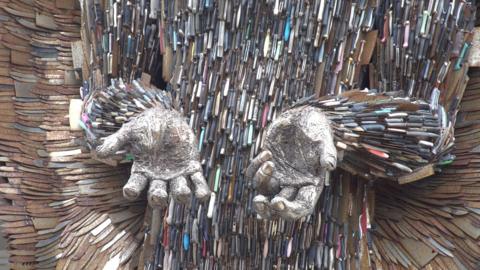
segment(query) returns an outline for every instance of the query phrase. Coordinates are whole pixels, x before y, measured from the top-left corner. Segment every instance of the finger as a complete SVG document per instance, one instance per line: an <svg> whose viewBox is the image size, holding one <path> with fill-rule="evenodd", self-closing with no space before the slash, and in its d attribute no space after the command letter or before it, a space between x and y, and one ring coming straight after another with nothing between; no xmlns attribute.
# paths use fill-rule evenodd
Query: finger
<svg viewBox="0 0 480 270"><path fill-rule="evenodd" d="M323 154L321 159L320 160L321 167L326 169L327 171L331 171L335 169L336 168L337 160L336 153L335 155L329 154Z"/></svg>
<svg viewBox="0 0 480 270"><path fill-rule="evenodd" d="M262 195L258 195L253 198L253 207L255 211L261 218L265 219L269 219L272 217L270 209L270 203L268 198Z"/></svg>
<svg viewBox="0 0 480 270"><path fill-rule="evenodd" d="M98 157L103 158L113 155L117 150L117 139L115 134L112 134L104 139L103 143L101 145L97 146L95 150Z"/></svg>
<svg viewBox="0 0 480 270"><path fill-rule="evenodd" d="M283 189L274 197L280 197L290 201L294 199L296 194L297 194L298 189L296 187L288 186L288 187L281 188ZM276 206L272 204L272 205L276 210Z"/></svg>
<svg viewBox="0 0 480 270"><path fill-rule="evenodd" d="M148 180L144 175L136 173L132 173L127 183L123 188L123 194L125 198L129 200L136 200L148 184Z"/></svg>
<svg viewBox="0 0 480 270"><path fill-rule="evenodd" d="M164 207L168 205L168 201L167 184L165 181L161 180L154 180L152 181L151 181L148 193L148 201L151 207Z"/></svg>
<svg viewBox="0 0 480 270"><path fill-rule="evenodd" d="M264 163L272 158L272 153L269 151L263 151L252 160L245 173L245 175L247 178L248 179L252 179L252 178L261 166Z"/></svg>
<svg viewBox="0 0 480 270"><path fill-rule="evenodd" d="M276 194L280 191L279 182L272 177L274 169L274 163L270 161L267 161L260 167L253 178L253 182L255 187L260 194L267 195Z"/></svg>
<svg viewBox="0 0 480 270"><path fill-rule="evenodd" d="M104 139L103 143L96 148L97 156L101 158L104 158L112 155L116 152L120 150L127 142L129 137L129 131L127 128L123 127L115 133L109 136Z"/></svg>
<svg viewBox="0 0 480 270"><path fill-rule="evenodd" d="M290 200L294 199L294 198L297 193L298 189L296 187L292 187L288 186L290 187L285 187L276 195L282 197L288 200Z"/></svg>
<svg viewBox="0 0 480 270"><path fill-rule="evenodd" d="M195 197L201 201L205 201L210 196L211 192L209 187L204 177L202 172L197 172L190 176L192 182L194 187L195 193Z"/></svg>
<svg viewBox="0 0 480 270"><path fill-rule="evenodd" d="M170 181L170 191L174 200L183 204L187 204L190 201L191 197L191 191L188 185L186 178L182 176L180 176Z"/></svg>
<svg viewBox="0 0 480 270"><path fill-rule="evenodd" d="M327 169L325 170L331 171L335 169L337 162L337 150L334 144L334 141L331 133L327 132L324 137L320 161L321 167Z"/></svg>
<svg viewBox="0 0 480 270"><path fill-rule="evenodd" d="M290 220L296 220L306 216L312 214L323 189L323 186L319 186L309 185L299 189L297 195L293 201L290 201L282 197L277 196L273 199L271 203L278 215L285 219Z"/></svg>

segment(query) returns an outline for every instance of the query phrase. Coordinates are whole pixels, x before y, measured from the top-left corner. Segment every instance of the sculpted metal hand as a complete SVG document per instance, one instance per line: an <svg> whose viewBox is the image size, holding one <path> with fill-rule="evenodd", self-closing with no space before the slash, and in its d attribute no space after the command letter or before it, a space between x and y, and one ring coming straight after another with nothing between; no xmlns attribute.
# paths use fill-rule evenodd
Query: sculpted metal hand
<svg viewBox="0 0 480 270"><path fill-rule="evenodd" d="M191 195L191 191L187 179L192 181L196 198L203 200L210 196L210 190L203 176L197 149L197 141L191 129L177 111L158 105L143 112L123 125L121 129L106 138L102 145L98 146L96 150L99 157L104 157L112 155L125 146L129 146L131 152L135 157L128 182L123 189L124 197L132 200L137 198L150 182L148 200L151 206L166 206L169 198L168 189L175 200L182 203L188 203Z"/></svg>
<svg viewBox="0 0 480 270"><path fill-rule="evenodd" d="M265 218L270 218L276 215L288 219L298 219L312 213L322 191L326 173L336 167L337 154L329 121L320 109L310 106L302 106L285 112L268 127L265 140L264 149L251 163L246 172L247 178L252 179L259 194L254 199L254 207L259 215Z"/></svg>

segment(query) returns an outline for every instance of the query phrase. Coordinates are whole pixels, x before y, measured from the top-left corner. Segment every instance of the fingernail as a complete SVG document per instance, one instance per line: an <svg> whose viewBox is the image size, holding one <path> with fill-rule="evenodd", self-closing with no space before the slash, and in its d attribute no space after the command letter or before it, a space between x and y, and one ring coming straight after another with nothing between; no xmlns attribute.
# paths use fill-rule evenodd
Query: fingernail
<svg viewBox="0 0 480 270"><path fill-rule="evenodd" d="M271 176L273 173L273 171L275 166L273 162L268 161L264 163L264 164L260 169L260 173L263 175L267 176Z"/></svg>
<svg viewBox="0 0 480 270"><path fill-rule="evenodd" d="M280 201L276 201L278 202L275 202L273 206L276 209L274 210L281 211L285 210L286 207L284 202Z"/></svg>
<svg viewBox="0 0 480 270"><path fill-rule="evenodd" d="M266 161L270 160L272 157L272 153L270 151L266 150L267 151L263 151L260 155L260 159L265 162Z"/></svg>

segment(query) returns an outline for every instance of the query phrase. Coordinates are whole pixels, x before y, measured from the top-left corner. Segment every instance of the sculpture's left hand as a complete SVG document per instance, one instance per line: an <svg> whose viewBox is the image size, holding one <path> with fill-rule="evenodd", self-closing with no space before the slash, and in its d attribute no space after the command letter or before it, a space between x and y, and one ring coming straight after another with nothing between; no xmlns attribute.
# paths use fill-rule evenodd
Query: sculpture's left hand
<svg viewBox="0 0 480 270"><path fill-rule="evenodd" d="M336 167L337 152L334 143L329 121L320 109L313 107L300 107L285 112L268 127L266 135L264 149L251 163L246 171L246 179L251 179L259 195L255 196L253 200L255 210L262 218L270 218L276 216L292 220L299 219L312 213L321 194L327 174Z"/></svg>

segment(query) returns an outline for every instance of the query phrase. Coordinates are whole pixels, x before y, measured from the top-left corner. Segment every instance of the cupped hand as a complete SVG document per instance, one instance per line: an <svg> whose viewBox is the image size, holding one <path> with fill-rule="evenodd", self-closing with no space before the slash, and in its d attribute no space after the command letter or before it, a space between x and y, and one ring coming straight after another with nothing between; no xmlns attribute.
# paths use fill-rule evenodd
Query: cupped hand
<svg viewBox="0 0 480 270"><path fill-rule="evenodd" d="M291 220L299 219L312 213L323 189L326 174L336 168L337 154L329 121L319 108L303 106L286 111L268 127L263 150L250 164L246 171L246 179L251 179L258 194L253 198L254 208L262 218L271 218L277 216Z"/></svg>

